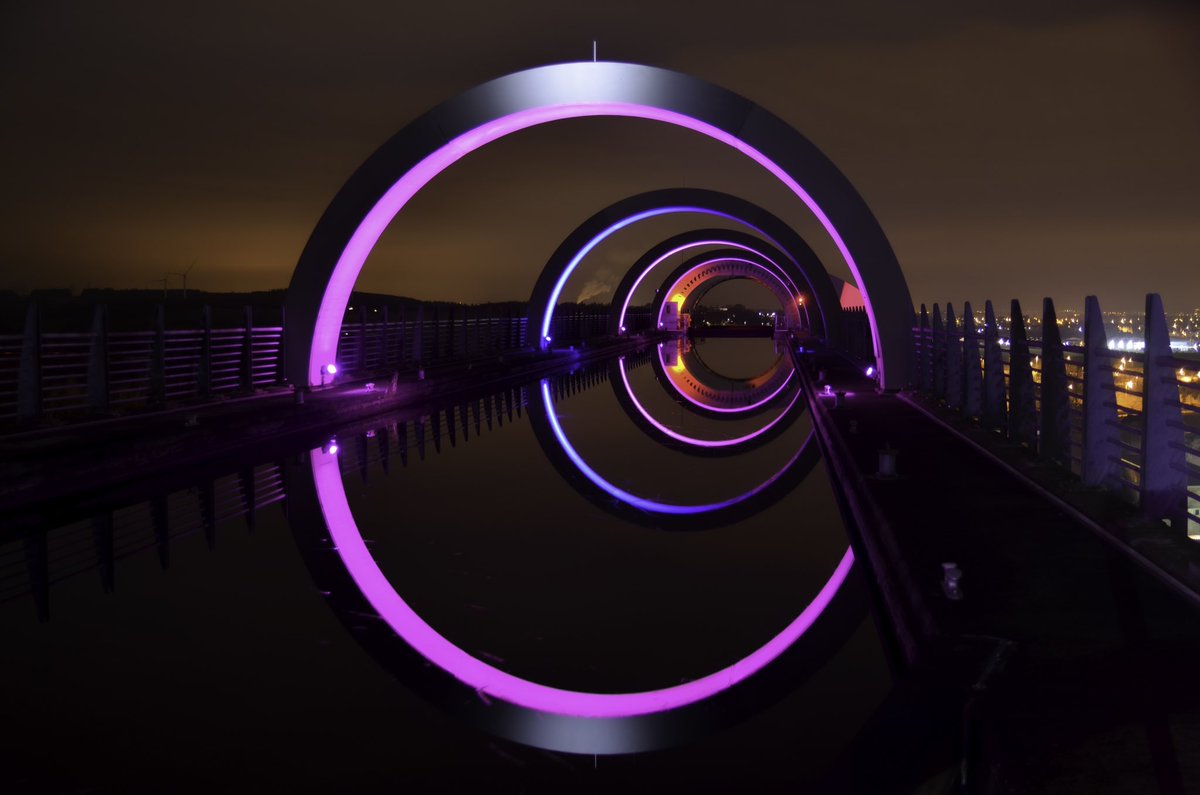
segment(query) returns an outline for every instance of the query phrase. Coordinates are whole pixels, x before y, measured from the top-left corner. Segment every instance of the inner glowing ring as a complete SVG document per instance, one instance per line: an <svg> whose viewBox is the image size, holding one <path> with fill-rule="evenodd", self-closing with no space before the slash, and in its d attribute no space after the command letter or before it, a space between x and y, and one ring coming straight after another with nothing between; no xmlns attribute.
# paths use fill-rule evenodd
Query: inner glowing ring
<svg viewBox="0 0 1200 795"><path fill-rule="evenodd" d="M315 322L308 363L309 384L320 384L320 367L336 360L337 345L346 306L363 265L389 223L411 198L440 173L471 152L512 133L542 124L565 119L598 116L616 116L646 119L670 124L694 131L730 146L761 165L786 186L806 205L829 235L852 272L857 275L859 268L838 230L813 198L781 167L761 152L730 133L682 113L630 102L568 102L532 107L491 120L454 138L419 161L394 183L365 215L342 251L327 282ZM574 265L567 268L556 284L548 302L551 312ZM870 298L864 289L863 298L871 314ZM548 336L548 325L543 324L542 339Z"/></svg>
<svg viewBox="0 0 1200 795"><path fill-rule="evenodd" d="M711 260L699 263L680 276L666 291L666 296L671 296L682 282L691 274L698 270L718 263L729 262L739 263L752 266L768 274L777 281L784 292L790 294L793 300L793 308L798 297L797 293L789 290L787 285L777 273L752 260L738 257L722 256ZM668 300L665 296L656 322L662 323L662 314ZM771 264L778 268L777 264L759 252L754 252ZM781 306L781 310L785 315L789 311L789 307ZM735 246L742 250L753 250L745 246ZM632 288L628 296L632 298ZM623 321L624 315L624 309L621 316ZM625 306L629 305L627 299Z"/></svg>
<svg viewBox="0 0 1200 795"><path fill-rule="evenodd" d="M484 695L537 711L581 718L613 719L646 715L675 709L704 700L747 679L776 659L806 632L830 604L847 577L854 562L852 548L848 548L819 592L782 631L739 661L696 680L663 689L617 694L576 691L547 686L509 674L463 651L422 619L392 586L367 547L350 508L336 456L324 454L318 447L309 454L319 504L332 544L353 582L379 616L415 651L465 685ZM541 391L548 408L551 404L547 381L542 382ZM548 412L558 437L564 440L552 410Z"/></svg>
<svg viewBox="0 0 1200 795"><path fill-rule="evenodd" d="M661 423L646 410L635 395L624 367L624 356L618 360L618 368L625 388L635 408L651 425L667 436L683 443L706 448L721 448L735 446L751 440L765 433L781 421L793 408L800 395L798 391L786 408L766 424L754 431L739 437L719 440L704 440L682 434ZM786 377L783 385L772 394L772 399L791 381L794 371Z"/></svg>
<svg viewBox="0 0 1200 795"><path fill-rule="evenodd" d="M765 481L752 489L740 495L718 502L693 505L683 505L653 501L633 494L618 487L605 479L589 466L569 441L553 409L548 380L543 378L540 385L546 415L556 438L566 455L581 473L596 486L620 501L648 512L673 515L693 515L712 512L739 504L762 492L783 476L799 458L813 439L812 433L785 464ZM800 393L791 400L793 406Z"/></svg>
<svg viewBox="0 0 1200 795"><path fill-rule="evenodd" d="M767 404L783 391L795 373L794 367L780 386L769 395L751 404L741 407L715 407L697 400L685 392L667 376L667 381L680 396L697 406L708 411L723 413L742 413L751 411ZM663 344L659 343L657 349L660 364L665 372L669 368L663 357Z"/></svg>
<svg viewBox="0 0 1200 795"><path fill-rule="evenodd" d="M348 572L366 598L395 632L427 659L471 687L511 703L546 712L582 717L615 718L660 712L703 700L751 676L787 650L815 621L842 585L854 561L849 547L822 590L784 630L741 661L698 680L661 690L622 694L596 694L552 688L512 676L467 654L437 633L404 602L370 555L351 513L335 456L324 455L318 448L309 454L319 501L335 547ZM552 121L593 116L619 116L653 120L689 129L731 146L769 171L807 206L828 233L855 276L860 270L842 237L820 206L786 171L761 152L730 133L682 113L630 102L568 102L528 108L491 120L450 140L412 167L376 202L351 235L326 283L314 325L308 363L309 385L320 384L320 367L335 361L344 312L362 267L388 224L410 199L441 172L471 152L508 134ZM549 305L556 304L564 279L557 285ZM869 295L862 291L869 314L873 314ZM549 402L548 391L543 383L543 396Z"/></svg>
<svg viewBox="0 0 1200 795"><path fill-rule="evenodd" d="M648 264L630 287L624 297L620 314L618 328L624 328L627 311L634 294L638 287L647 275L667 259L677 254L690 249L704 246L715 245L746 251L758 255L782 272L782 268L774 261L761 252L750 246L734 242L714 239L690 242L674 248L666 252ZM791 294L795 297L799 292L793 283Z"/></svg>
<svg viewBox="0 0 1200 795"><path fill-rule="evenodd" d="M715 216L741 224L759 234L776 249L782 250L782 246L761 229L737 216L710 208L691 206L665 206L636 213L613 224L598 233L580 248L570 259L557 280L548 300L540 331L539 344L543 349L548 346L553 315L560 295L571 275L584 258L602 242L616 232L643 220L668 214L691 213ZM624 329L627 309L633 293L646 275L669 257L692 248L710 245L720 245L757 254L779 270L791 286L783 285L785 291L796 297L801 291L789 274L775 262L760 251L748 245L726 241L695 241L671 250L654 260L638 278L626 294L618 324L618 329Z"/></svg>

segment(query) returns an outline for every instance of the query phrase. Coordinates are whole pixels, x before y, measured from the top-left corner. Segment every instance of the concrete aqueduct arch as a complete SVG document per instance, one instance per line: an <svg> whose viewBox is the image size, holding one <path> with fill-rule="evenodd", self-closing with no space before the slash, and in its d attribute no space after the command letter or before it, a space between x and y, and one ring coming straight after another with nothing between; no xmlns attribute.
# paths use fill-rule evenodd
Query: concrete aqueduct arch
<svg viewBox="0 0 1200 795"><path fill-rule="evenodd" d="M828 234L862 290L872 330L882 387L900 389L907 376L913 309L907 285L891 247L877 220L849 181L821 151L787 123L742 96L692 76L637 64L582 62L539 67L495 79L453 97L406 126L384 144L349 178L320 219L296 265L287 296L288 376L296 386L319 384L323 366L334 362L345 309L362 266L390 221L429 181L470 152L519 130L562 119L601 116L618 116L653 120L692 130L734 148L771 173L805 204ZM568 269L552 289L552 307L571 273Z"/></svg>

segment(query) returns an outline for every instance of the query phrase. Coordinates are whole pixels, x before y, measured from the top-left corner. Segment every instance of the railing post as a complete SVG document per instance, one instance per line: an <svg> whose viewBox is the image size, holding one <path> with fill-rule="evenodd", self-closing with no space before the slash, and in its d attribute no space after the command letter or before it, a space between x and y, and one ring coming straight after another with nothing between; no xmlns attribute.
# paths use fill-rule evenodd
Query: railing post
<svg viewBox="0 0 1200 795"><path fill-rule="evenodd" d="M946 405L954 410L962 407L962 353L957 322L951 304L947 302L946 309L946 323L945 350L946 372Z"/></svg>
<svg viewBox="0 0 1200 795"><path fill-rule="evenodd" d="M368 371L367 362L367 307L364 303L360 303L359 307L360 315L358 327L358 332L355 349L356 367L357 373L364 374Z"/></svg>
<svg viewBox="0 0 1200 795"><path fill-rule="evenodd" d="M211 307L205 303L202 307L201 315L202 329L196 388L198 396L207 397L212 393L212 326Z"/></svg>
<svg viewBox="0 0 1200 795"><path fill-rule="evenodd" d="M914 381L922 392L928 393L932 391L932 354L929 335L929 317L926 306L923 302L920 309L918 334L916 339L917 345L917 355L915 360L917 364L917 375Z"/></svg>
<svg viewBox="0 0 1200 795"><path fill-rule="evenodd" d="M41 357L41 309L36 303L30 302L27 308L21 354L17 380L17 419L22 422L38 420L41 416L43 405Z"/></svg>
<svg viewBox="0 0 1200 795"><path fill-rule="evenodd" d="M93 538L103 592L112 593L115 589L114 525L113 520L113 512L109 510L92 517Z"/></svg>
<svg viewBox="0 0 1200 795"><path fill-rule="evenodd" d="M937 398L944 398L946 393L946 365L945 336L944 326L942 319L940 305L935 303L932 309L932 332L931 341L932 365L933 395Z"/></svg>
<svg viewBox="0 0 1200 795"><path fill-rule="evenodd" d="M389 349L391 326L389 316L389 308L387 304L384 304L381 310L379 342L378 345L378 366L380 370L386 372L391 370L393 361Z"/></svg>
<svg viewBox="0 0 1200 795"><path fill-rule="evenodd" d="M971 303L965 302L963 312L963 387L964 413L971 418L979 418L982 413L982 376L979 343L975 325L975 320Z"/></svg>
<svg viewBox="0 0 1200 795"><path fill-rule="evenodd" d="M151 522L161 569L168 570L170 563L170 528L167 495L158 495L150 500L151 514Z"/></svg>
<svg viewBox="0 0 1200 795"><path fill-rule="evenodd" d="M989 299L985 304L984 350L983 419L985 427L1003 431L1006 426L1006 417L1005 390L1002 351L999 342L998 328L992 303Z"/></svg>
<svg viewBox="0 0 1200 795"><path fill-rule="evenodd" d="M287 323L285 307L280 307L280 332L277 340L276 359L276 374L275 379L277 384L282 385L286 383L286 378L287 368L286 361L288 353L286 343L286 327Z"/></svg>
<svg viewBox="0 0 1200 795"><path fill-rule="evenodd" d="M106 412L109 407L108 329L107 307L103 304L97 304L94 311L91 338L87 384L88 404L90 410L99 413Z"/></svg>
<svg viewBox="0 0 1200 795"><path fill-rule="evenodd" d="M156 310L154 331L148 375L149 391L149 402L156 405L165 402L165 305L160 303Z"/></svg>
<svg viewBox="0 0 1200 795"><path fill-rule="evenodd" d="M430 358L433 361L439 360L441 356L441 343L440 312L438 307L435 303L432 307L432 350Z"/></svg>
<svg viewBox="0 0 1200 795"><path fill-rule="evenodd" d="M408 336L406 326L407 313L403 304L398 307L398 321L397 325L398 331L397 349L395 361L395 369L400 370L404 368L406 360L406 344Z"/></svg>
<svg viewBox="0 0 1200 795"><path fill-rule="evenodd" d="M47 531L32 531L22 536L27 574L39 622L49 621L50 593L49 561Z"/></svg>
<svg viewBox="0 0 1200 795"><path fill-rule="evenodd" d="M1102 314L1096 296L1088 296L1085 300L1084 334L1085 338L1084 357L1083 414L1081 478L1088 486L1107 486L1115 483L1117 474L1116 461L1119 457L1116 404L1111 362L1108 352L1106 333Z"/></svg>
<svg viewBox="0 0 1200 795"><path fill-rule="evenodd" d="M1037 436L1037 424L1034 389L1028 343L1022 311L1018 300L1013 299L1011 306L1011 330L1009 391L1010 395L1008 437L1014 442L1036 448Z"/></svg>
<svg viewBox="0 0 1200 795"><path fill-rule="evenodd" d="M252 392L254 388L253 375L254 352L253 347L253 311L251 305L245 305L243 311L243 323L244 329L240 365L240 375L239 379L241 389L246 392Z"/></svg>
<svg viewBox="0 0 1200 795"><path fill-rule="evenodd" d="M1059 462L1068 469L1071 465L1071 457L1068 392L1063 346L1052 299L1046 297L1043 302L1042 333L1041 404L1039 430L1039 456Z"/></svg>
<svg viewBox="0 0 1200 795"><path fill-rule="evenodd" d="M1148 518L1169 520L1173 528L1187 531L1187 478L1184 428L1175 371L1170 359L1171 353L1168 330L1160 294L1148 294L1146 298L1145 321L1145 346L1142 401L1144 422L1141 451L1140 504L1142 513Z"/></svg>
<svg viewBox="0 0 1200 795"><path fill-rule="evenodd" d="M424 338L423 325L424 327L424 304L422 303L417 305L413 334L413 360L416 367L420 369L424 360L423 354Z"/></svg>

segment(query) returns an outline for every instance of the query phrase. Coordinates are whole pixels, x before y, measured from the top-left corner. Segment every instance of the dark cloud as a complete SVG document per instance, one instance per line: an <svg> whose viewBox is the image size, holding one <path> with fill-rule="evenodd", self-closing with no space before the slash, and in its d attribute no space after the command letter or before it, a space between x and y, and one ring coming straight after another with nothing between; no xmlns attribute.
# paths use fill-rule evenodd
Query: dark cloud
<svg viewBox="0 0 1200 795"><path fill-rule="evenodd" d="M589 57L593 38L603 58L644 62L693 73L745 94L790 121L825 150L860 188L894 243L917 300L1054 295L1067 305L1096 290L1111 304L1136 306L1144 289L1169 291L1168 304L1200 305L1200 280L1194 277L1200 245L1200 46L1196 15L1183 6L1084 2L786 4L700 3L510 4L144 3L6 4L0 24L0 199L7 223L0 244L1 288L52 284L146 286L165 270L196 260L195 284L212 289L283 286L312 226L343 180L383 140L430 105L488 78L539 64ZM631 121L594 120L529 131L475 154L446 173L399 217L362 277L364 287L463 300L523 297L545 258L572 227L601 206L638 191L686 184L728 190L767 205L814 239L820 237L792 198L746 163L697 136ZM612 240L578 282L603 281L660 235L687 225L674 220Z"/></svg>

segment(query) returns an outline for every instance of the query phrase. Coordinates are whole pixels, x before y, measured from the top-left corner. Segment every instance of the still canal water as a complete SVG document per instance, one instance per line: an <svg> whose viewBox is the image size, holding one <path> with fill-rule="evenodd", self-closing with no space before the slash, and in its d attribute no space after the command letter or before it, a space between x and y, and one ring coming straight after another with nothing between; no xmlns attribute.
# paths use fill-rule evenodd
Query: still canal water
<svg viewBox="0 0 1200 795"><path fill-rule="evenodd" d="M1 671L5 684L5 756L18 790L123 791L323 790L522 791L535 778L568 788L590 783L636 790L727 790L746 775L784 789L823 780L892 685L884 654L791 365L769 339L714 339L678 349L672 344L332 430L321 442L257 460L252 449L238 471L203 472L192 486L111 505L115 565L94 561L106 520L90 516L51 530L52 620L38 622L17 542L4 547Z"/></svg>

